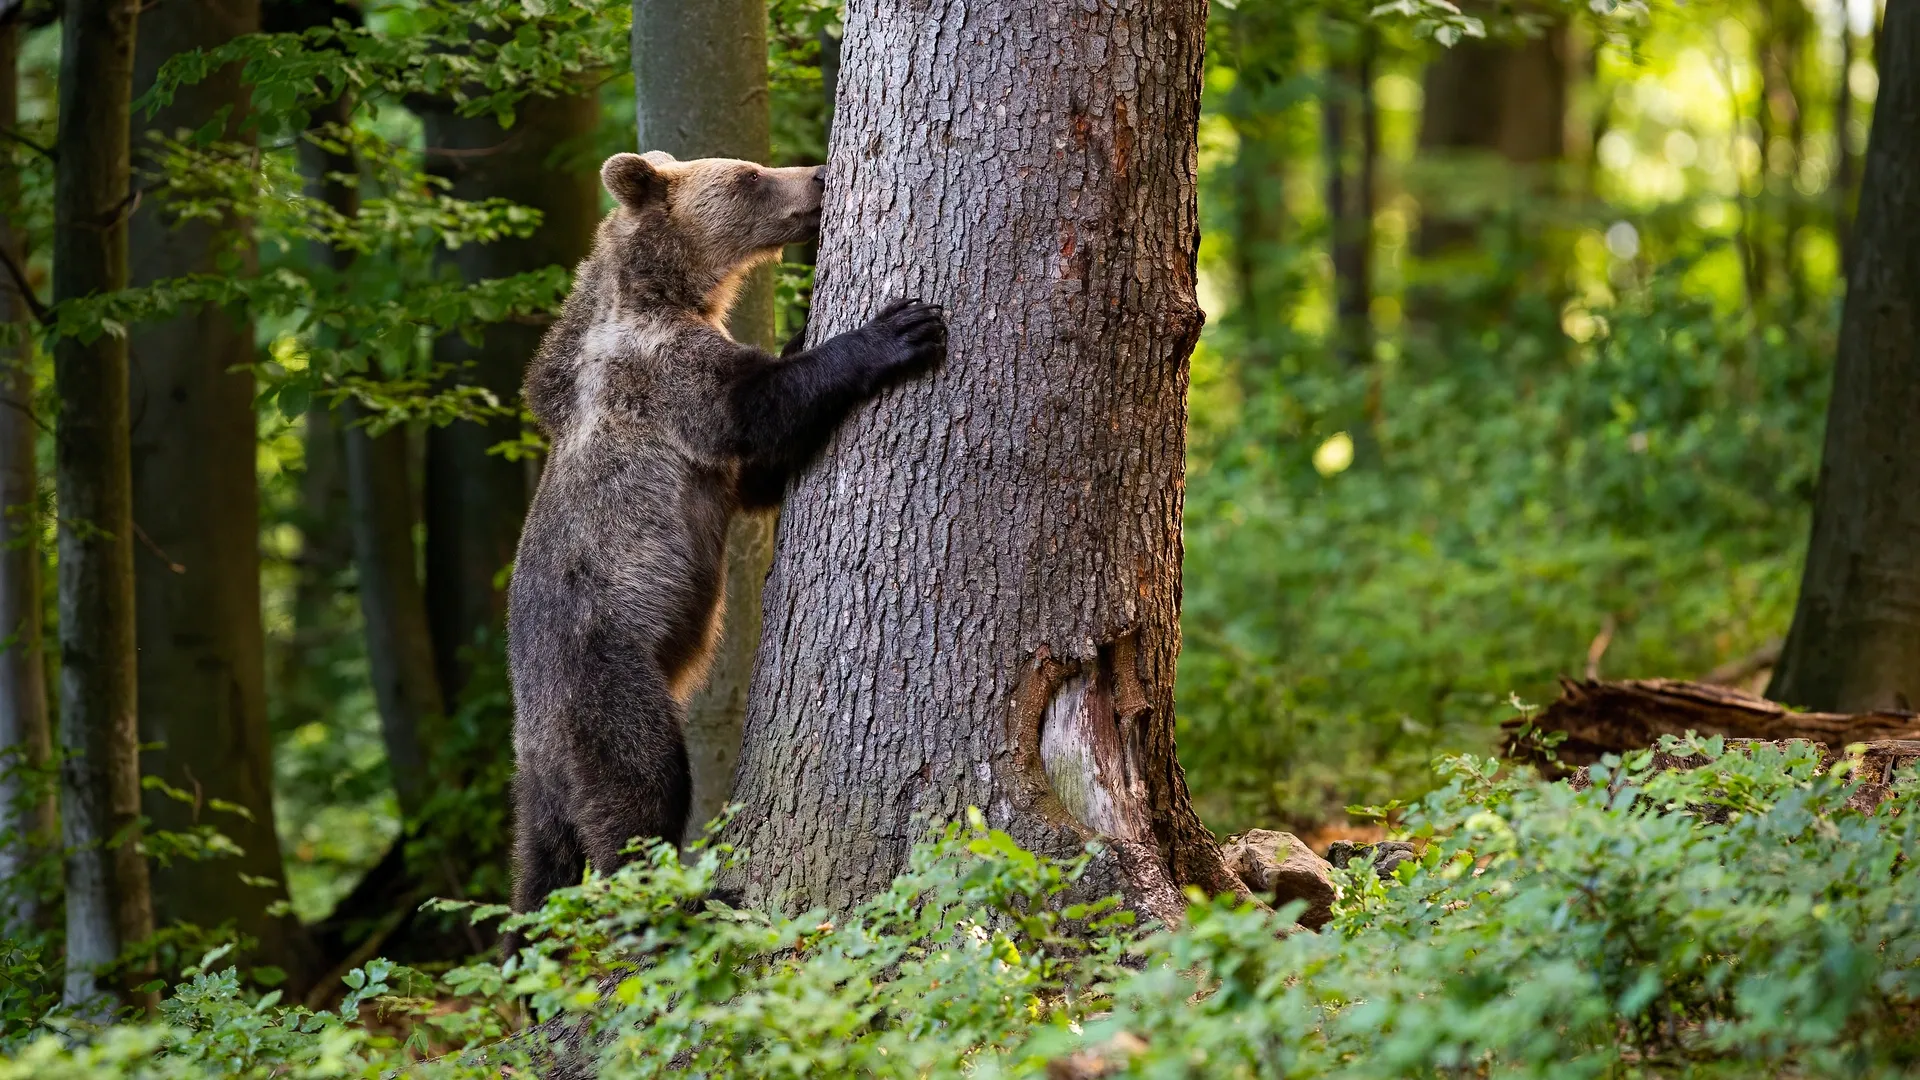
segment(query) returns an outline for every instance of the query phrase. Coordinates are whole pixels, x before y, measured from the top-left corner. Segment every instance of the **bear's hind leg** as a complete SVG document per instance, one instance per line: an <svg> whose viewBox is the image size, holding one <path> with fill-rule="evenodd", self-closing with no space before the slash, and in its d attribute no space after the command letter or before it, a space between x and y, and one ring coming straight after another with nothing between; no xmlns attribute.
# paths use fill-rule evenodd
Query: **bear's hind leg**
<svg viewBox="0 0 1920 1080"><path fill-rule="evenodd" d="M593 870L608 875L634 857L621 853L633 839L661 838L677 847L683 838L691 803L690 768L681 731L680 707L667 691L665 678L656 670L644 670L602 687L594 708L577 709L575 737L587 757L576 765L570 818Z"/></svg>
<svg viewBox="0 0 1920 1080"><path fill-rule="evenodd" d="M524 769L515 776L515 837L512 909L518 914L538 909L551 892L581 883L586 857L567 812L564 797L537 769ZM511 932L502 940L503 955L509 957L519 950L523 937Z"/></svg>

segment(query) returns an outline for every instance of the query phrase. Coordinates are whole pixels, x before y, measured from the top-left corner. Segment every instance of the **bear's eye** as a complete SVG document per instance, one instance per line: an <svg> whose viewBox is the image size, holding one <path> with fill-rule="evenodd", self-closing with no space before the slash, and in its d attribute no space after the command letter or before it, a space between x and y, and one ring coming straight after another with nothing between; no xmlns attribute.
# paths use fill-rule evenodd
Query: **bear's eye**
<svg viewBox="0 0 1920 1080"><path fill-rule="evenodd" d="M737 183L743 190L754 190L761 184L761 175L756 171L745 171L738 175Z"/></svg>

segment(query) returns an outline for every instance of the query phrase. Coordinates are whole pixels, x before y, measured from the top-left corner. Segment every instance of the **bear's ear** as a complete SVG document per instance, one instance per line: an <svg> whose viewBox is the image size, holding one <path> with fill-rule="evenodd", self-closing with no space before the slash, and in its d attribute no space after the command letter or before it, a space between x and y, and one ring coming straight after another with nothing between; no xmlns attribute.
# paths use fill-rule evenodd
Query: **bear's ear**
<svg viewBox="0 0 1920 1080"><path fill-rule="evenodd" d="M662 168L679 163L677 159L672 155L664 151L652 150L642 154L643 159L657 168Z"/></svg>
<svg viewBox="0 0 1920 1080"><path fill-rule="evenodd" d="M620 204L630 209L640 210L653 203L664 201L667 193L667 180L653 163L640 155L632 153L619 153L608 159L603 165L601 176L604 185Z"/></svg>

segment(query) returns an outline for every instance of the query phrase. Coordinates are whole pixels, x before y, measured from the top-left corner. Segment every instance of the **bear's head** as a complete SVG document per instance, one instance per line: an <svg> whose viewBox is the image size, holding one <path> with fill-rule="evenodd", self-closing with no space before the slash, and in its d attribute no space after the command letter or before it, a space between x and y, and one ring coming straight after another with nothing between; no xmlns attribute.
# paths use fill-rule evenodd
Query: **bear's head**
<svg viewBox="0 0 1920 1080"><path fill-rule="evenodd" d="M614 217L631 226L633 237L665 255L669 251L678 271L717 283L731 279L755 265L777 257L784 245L813 239L818 233L825 178L823 167L770 168L742 160L715 158L681 161L656 150L647 154L621 153L609 158L602 167L602 182L619 204Z"/></svg>

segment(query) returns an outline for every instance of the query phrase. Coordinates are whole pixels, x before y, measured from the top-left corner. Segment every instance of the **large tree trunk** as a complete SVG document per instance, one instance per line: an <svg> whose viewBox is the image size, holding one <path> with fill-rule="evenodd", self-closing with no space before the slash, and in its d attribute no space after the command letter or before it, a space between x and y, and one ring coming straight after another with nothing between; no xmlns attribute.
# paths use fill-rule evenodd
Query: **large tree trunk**
<svg viewBox="0 0 1920 1080"><path fill-rule="evenodd" d="M0 477L0 640L0 773L0 833L13 832L16 843L0 845L0 879L20 887L18 892L0 892L0 937L20 936L43 916L37 899L22 877L26 865L52 848L57 823L51 791L31 795L26 789L51 758L51 734L47 709L42 638L40 512L36 474L31 351L26 343L32 327L30 301L10 278L0 281L0 326L11 327L21 343L0 358ZM14 227L20 195L18 173L12 165L13 147L0 162L0 257L17 269L25 266L25 234ZM0 127L12 131L18 127L18 27L0 24Z"/></svg>
<svg viewBox="0 0 1920 1080"><path fill-rule="evenodd" d="M155 918L213 927L228 923L260 942L254 958L304 976L304 940L296 919L266 913L269 902L287 899L284 883L267 889L243 882L241 874L281 883L284 875L272 800L272 751L266 716L264 637L261 610L254 378L244 369L255 357L253 327L229 311L207 304L162 323L143 325L131 338L134 516L146 540L136 558L139 711L144 771L193 796L188 805L160 791L148 791L144 808L155 829L184 831L199 823L214 824L245 852L239 858L176 860L153 871ZM254 254L235 242L234 230L196 221L175 227L163 202L149 199L132 218L130 272L135 285L192 273L239 272ZM211 47L259 29L259 0L170 0L142 17L134 85L144 90L166 60L184 51ZM248 96L236 65L182 91L172 104L141 123L137 139L195 130L227 111L230 138L239 138ZM246 808L248 817L207 809L216 798Z"/></svg>
<svg viewBox="0 0 1920 1080"><path fill-rule="evenodd" d="M766 163L770 156L770 116L767 63L767 15L764 0L705 0L697 5L674 0L635 0L632 53L636 85L636 116L640 151L661 150L680 158L729 157ZM740 514L729 529L724 632L705 687L689 704L685 731L693 788L687 839L693 839L724 808L732 786L755 651L760 636L762 589L773 554L773 514ZM774 300L772 267L754 272L729 318L729 331L737 340L774 348Z"/></svg>
<svg viewBox="0 0 1920 1080"><path fill-rule="evenodd" d="M581 160L598 117L596 98L586 95L561 99L532 98L522 102L515 126L504 130L490 117L468 118L437 110L425 115L429 168L452 181L449 195L466 200L501 198L542 211L542 223L531 237L464 246L448 256L467 281L503 277L556 264L571 266L587 255L598 219L597 163ZM495 584L512 561L531 491L527 465L487 451L520 435L519 421L505 418L488 423L460 422L428 431L424 499L426 530L426 596L436 671L449 707L460 701L470 669L460 653L488 636L497 638L504 626L505 590ZM436 360L462 366L453 379L489 388L504 402L518 399L525 364L537 347L543 326L506 323L487 327L479 347L452 336L436 344Z"/></svg>
<svg viewBox="0 0 1920 1080"><path fill-rule="evenodd" d="M125 338L104 333L88 341L65 338L54 349L56 389L61 403L56 448L60 640L59 725L64 750L62 800L67 918L65 997L72 1005L91 1000L102 990L95 972L152 933L148 870L139 848L140 817L127 353ZM63 10L55 198L55 303L124 288L127 274L126 219L130 205L129 118L138 0L68 0ZM118 988L123 1001L150 1006L133 973Z"/></svg>
<svg viewBox="0 0 1920 1080"><path fill-rule="evenodd" d="M1913 182L1920 173L1920 6L1898 2L1887 7L1879 56L1881 79L1864 171L1813 525L1798 607L1767 697L1799 707L1848 713L1888 708L1909 709L1920 702L1920 513L1920 187Z"/></svg>
<svg viewBox="0 0 1920 1080"><path fill-rule="evenodd" d="M845 908L888 884L929 824L959 818L972 805L1034 850L1066 855L1096 837L1109 845L1088 880L1091 890L1123 891L1138 911L1178 919L1178 885L1239 889L1193 809L1174 751L1173 682L1177 652L1187 362L1203 319L1195 299L1197 125L1206 0L1175 0L1142 8L1016 0L907 6L856 0L848 5L813 332L815 340L853 328L893 296L924 296L949 308L952 352L944 371L888 392L849 420L822 464L795 484L782 513L735 797L745 807L730 836L752 853L741 887L750 901Z"/></svg>

